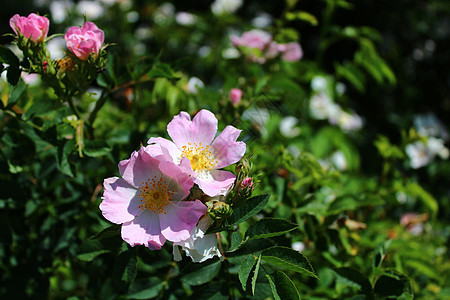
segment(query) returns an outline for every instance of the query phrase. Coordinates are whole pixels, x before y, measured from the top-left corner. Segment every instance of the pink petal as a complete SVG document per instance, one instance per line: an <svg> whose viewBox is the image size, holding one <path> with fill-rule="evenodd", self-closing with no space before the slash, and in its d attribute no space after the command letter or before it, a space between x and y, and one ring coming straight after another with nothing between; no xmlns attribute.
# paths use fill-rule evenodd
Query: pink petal
<svg viewBox="0 0 450 300"><path fill-rule="evenodd" d="M226 195L226 194L232 186L236 178L236 176L232 173L227 171L217 170L211 170L211 177L207 179L197 178L194 181L200 188L204 193L211 197L219 195Z"/></svg>
<svg viewBox="0 0 450 300"><path fill-rule="evenodd" d="M142 182L146 182L147 180L156 176L160 177L161 173L158 168L159 160L156 159L150 156L150 154L146 152L143 146L138 152L134 151L131 156L130 159L119 162L119 171L121 175L128 183L136 188L140 187L142 184Z"/></svg>
<svg viewBox="0 0 450 300"><path fill-rule="evenodd" d="M167 128L169 135L177 146L181 149L181 147L189 143L193 144L194 143L198 144L201 143L205 146L210 145L217 131L217 124L218 122L213 113L207 110L200 110L191 122L189 115L185 112L182 112L178 115L174 117L172 121L168 124Z"/></svg>
<svg viewBox="0 0 450 300"><path fill-rule="evenodd" d="M174 192L172 200L182 200L188 196L190 192L189 191L192 187L195 184L188 174L184 172L181 168L171 161L161 161L158 166L158 167L163 174L165 174L164 179L168 184L168 189Z"/></svg>
<svg viewBox="0 0 450 300"><path fill-rule="evenodd" d="M199 199L194 201L176 201L166 206L165 210L166 214L160 216L161 232L166 239L173 242L179 242L189 238L191 229L197 224L200 217L206 213L207 207Z"/></svg>
<svg viewBox="0 0 450 300"><path fill-rule="evenodd" d="M286 61L294 62L302 58L303 54L303 53L302 49L299 43L295 42L290 42L292 43L285 44L285 49L282 58Z"/></svg>
<svg viewBox="0 0 450 300"><path fill-rule="evenodd" d="M99 29L94 23L90 22L85 22L81 28L81 32L84 34L89 31L92 31L99 30Z"/></svg>
<svg viewBox="0 0 450 300"><path fill-rule="evenodd" d="M64 38L66 40L70 40L68 39L72 36L77 36L82 35L80 27L74 26L70 27L69 27L65 33Z"/></svg>
<svg viewBox="0 0 450 300"><path fill-rule="evenodd" d="M139 203L138 190L129 185L125 180L117 177L104 179L104 193L102 198L103 200L100 205L100 209L105 218L114 223L121 224L132 220L143 211L138 208Z"/></svg>
<svg viewBox="0 0 450 300"><path fill-rule="evenodd" d="M133 220L122 225L121 235L123 240L125 241L133 247L136 245L144 245L153 250L159 250L166 240L166 238L161 234L161 230L159 222L159 215L148 210L145 210L142 214L138 216Z"/></svg>
<svg viewBox="0 0 450 300"><path fill-rule="evenodd" d="M156 137L153 137L148 140L148 144L154 144L162 146L160 147L161 155L164 155L167 160L169 160L169 156L174 162L177 162L180 157L182 152L178 148L172 141L160 137L154 138Z"/></svg>
<svg viewBox="0 0 450 300"><path fill-rule="evenodd" d="M218 162L214 168L219 169L230 165L237 162L242 158L245 153L246 149L246 144L243 142L236 142L237 139L241 131L230 125L222 131L220 135L216 138L211 146L211 150L214 157Z"/></svg>
<svg viewBox="0 0 450 300"><path fill-rule="evenodd" d="M9 23L10 25L10 26L16 34L18 34L17 30L18 28L20 33L21 29L21 27L20 23L21 23L20 15L16 14L10 19Z"/></svg>

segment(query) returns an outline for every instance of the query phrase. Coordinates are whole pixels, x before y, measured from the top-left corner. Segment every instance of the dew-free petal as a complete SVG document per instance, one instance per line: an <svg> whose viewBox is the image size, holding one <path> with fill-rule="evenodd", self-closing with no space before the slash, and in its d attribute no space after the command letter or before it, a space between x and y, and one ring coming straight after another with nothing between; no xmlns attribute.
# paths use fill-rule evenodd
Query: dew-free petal
<svg viewBox="0 0 450 300"><path fill-rule="evenodd" d="M124 240L133 247L136 245L144 245L153 250L159 250L166 240L166 238L161 234L161 230L159 222L158 214L147 210L140 215L131 221L127 222L122 225L121 235L123 240Z"/></svg>
<svg viewBox="0 0 450 300"><path fill-rule="evenodd" d="M205 214L208 208L199 199L194 201L175 201L166 207L166 214L160 218L161 232L168 241L177 242L188 239L190 236L190 232L197 223L201 216Z"/></svg>
<svg viewBox="0 0 450 300"><path fill-rule="evenodd" d="M169 135L178 148L190 144L198 144L209 145L212 141L217 131L217 126L218 122L213 113L206 110L200 110L191 122L189 115L185 112L182 112L178 115L174 117L172 121L168 124L167 128Z"/></svg>
<svg viewBox="0 0 450 300"><path fill-rule="evenodd" d="M225 167L237 162L242 158L245 153L246 149L246 145L243 141L237 142L236 141L241 131L230 125L224 129L221 133L214 141L211 146L211 150L214 156L217 161L215 168L217 169Z"/></svg>
<svg viewBox="0 0 450 300"><path fill-rule="evenodd" d="M236 178L234 174L228 171L216 170L211 170L209 178L203 178L197 177L194 181L200 188L204 193L211 197L219 195L225 195L229 190L233 184Z"/></svg>
<svg viewBox="0 0 450 300"><path fill-rule="evenodd" d="M103 200L100 206L103 216L110 221L117 224L121 224L132 220L143 211L138 208L139 202L138 191L121 178L117 177L104 179L104 189Z"/></svg>

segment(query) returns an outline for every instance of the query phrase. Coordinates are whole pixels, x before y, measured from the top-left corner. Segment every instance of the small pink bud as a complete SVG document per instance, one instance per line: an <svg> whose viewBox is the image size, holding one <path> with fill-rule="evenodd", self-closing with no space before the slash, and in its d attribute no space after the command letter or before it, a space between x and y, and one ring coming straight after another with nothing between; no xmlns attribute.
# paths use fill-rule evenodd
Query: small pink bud
<svg viewBox="0 0 450 300"><path fill-rule="evenodd" d="M26 38L31 40L36 43L42 43L46 37L48 33L49 27L49 22L48 18L31 13L26 17L20 16L16 13L10 20L10 25L16 34L22 35Z"/></svg>
<svg viewBox="0 0 450 300"><path fill-rule="evenodd" d="M279 46L279 50L283 53L282 58L283 60L287 61L294 62L302 58L303 54L302 49L299 43L295 42L291 42L291 43L284 44Z"/></svg>
<svg viewBox="0 0 450 300"><path fill-rule="evenodd" d="M251 177L248 177L244 178L241 184L242 188L250 188L248 189L252 188L253 184L253 181Z"/></svg>
<svg viewBox="0 0 450 300"><path fill-rule="evenodd" d="M234 106L237 106L239 103L241 99L242 95L242 90L236 88L232 88L230 92L230 98L233 103Z"/></svg>
<svg viewBox="0 0 450 300"><path fill-rule="evenodd" d="M64 37L67 43L67 48L76 56L81 60L87 60L91 53L99 55L98 54L103 44L104 40L104 32L97 27L94 23L90 22L86 22L81 28L76 26L70 27L66 32Z"/></svg>

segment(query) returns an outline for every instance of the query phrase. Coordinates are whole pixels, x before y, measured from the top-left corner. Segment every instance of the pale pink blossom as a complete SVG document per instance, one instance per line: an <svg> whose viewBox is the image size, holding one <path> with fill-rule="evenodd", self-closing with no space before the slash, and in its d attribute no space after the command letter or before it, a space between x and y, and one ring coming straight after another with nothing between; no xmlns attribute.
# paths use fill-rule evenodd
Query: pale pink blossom
<svg viewBox="0 0 450 300"><path fill-rule="evenodd" d="M190 201L181 201L189 195L189 190L194 184L191 178L171 161L167 161L148 146L132 153L130 158L119 163L119 171L122 178L112 177L104 180L104 192L100 206L103 216L112 223L122 224L121 235L123 240L132 246L139 245L144 245L153 250L160 249L167 239L172 242L179 242L190 238L192 229L196 226L199 220L206 212L207 208L200 200Z"/></svg>
<svg viewBox="0 0 450 300"><path fill-rule="evenodd" d="M98 55L104 41L104 32L97 27L93 22L87 22L81 27L74 26L69 28L66 32L64 37L67 43L67 48L76 56L81 60L87 60L90 54Z"/></svg>
<svg viewBox="0 0 450 300"><path fill-rule="evenodd" d="M167 159L171 159L180 166L193 177L194 181L204 193L210 196L224 195L230 188L234 182L236 177L232 172L218 170L239 161L244 155L246 148L245 143L236 141L241 131L232 126L227 126L214 140L218 127L218 122L214 114L207 110L201 110L192 120L187 112L182 112L178 115L174 117L167 127L168 133L173 142L163 138L150 138L148 143L159 145L162 153Z"/></svg>
<svg viewBox="0 0 450 300"><path fill-rule="evenodd" d="M239 47L256 48L260 50L264 50L272 41L272 37L270 33L262 30L254 29L243 33L241 37L234 35L230 36L231 41L234 46Z"/></svg>
<svg viewBox="0 0 450 300"><path fill-rule="evenodd" d="M239 103L241 99L242 95L242 90L236 88L232 88L230 92L230 98L234 106L237 106Z"/></svg>
<svg viewBox="0 0 450 300"><path fill-rule="evenodd" d="M279 45L279 51L282 52L282 59L286 61L293 62L297 61L301 59L303 55L303 52L301 47L299 43L295 42L290 42L292 43L283 44Z"/></svg>
<svg viewBox="0 0 450 300"><path fill-rule="evenodd" d="M49 28L49 22L48 18L41 16L36 15L38 14L31 13L26 17L20 16L16 13L10 20L10 25L16 34L21 35L32 40L33 42L38 43L42 43L47 36Z"/></svg>

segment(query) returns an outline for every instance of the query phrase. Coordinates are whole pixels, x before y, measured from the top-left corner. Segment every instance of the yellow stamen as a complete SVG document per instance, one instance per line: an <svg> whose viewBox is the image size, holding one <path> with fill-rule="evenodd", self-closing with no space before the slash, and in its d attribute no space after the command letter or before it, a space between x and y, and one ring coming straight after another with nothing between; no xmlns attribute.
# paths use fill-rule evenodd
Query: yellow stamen
<svg viewBox="0 0 450 300"><path fill-rule="evenodd" d="M142 186L138 188L140 192L139 196L142 198L140 200L141 204L137 207L143 210L148 209L155 213L162 214L160 213L167 214L164 210L167 205L171 203L174 192L169 190L167 182L161 178L157 179L157 176L152 177L154 178L149 179L145 182L142 182Z"/></svg>
<svg viewBox="0 0 450 300"><path fill-rule="evenodd" d="M181 157L187 157L190 161L191 166L194 171L197 172L205 170L212 170L217 163L217 160L214 159L209 145L203 147L201 141L199 144L195 143L188 143L188 145L182 146L182 153Z"/></svg>

